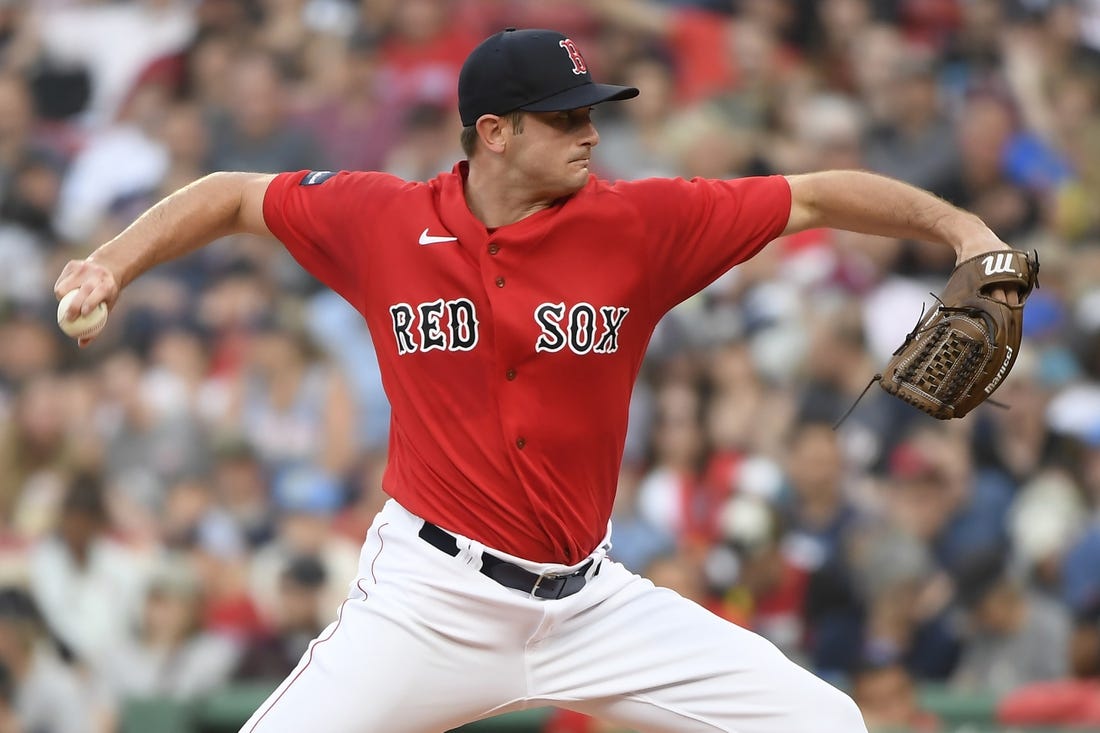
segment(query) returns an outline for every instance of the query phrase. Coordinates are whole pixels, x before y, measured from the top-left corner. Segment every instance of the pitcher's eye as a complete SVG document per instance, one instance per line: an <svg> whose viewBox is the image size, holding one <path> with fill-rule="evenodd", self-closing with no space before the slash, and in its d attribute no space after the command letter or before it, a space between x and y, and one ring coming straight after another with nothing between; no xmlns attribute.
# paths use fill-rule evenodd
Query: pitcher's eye
<svg viewBox="0 0 1100 733"><path fill-rule="evenodd" d="M582 108L567 111L561 119L568 124L570 129L574 129L586 124L591 120L592 112L592 108Z"/></svg>

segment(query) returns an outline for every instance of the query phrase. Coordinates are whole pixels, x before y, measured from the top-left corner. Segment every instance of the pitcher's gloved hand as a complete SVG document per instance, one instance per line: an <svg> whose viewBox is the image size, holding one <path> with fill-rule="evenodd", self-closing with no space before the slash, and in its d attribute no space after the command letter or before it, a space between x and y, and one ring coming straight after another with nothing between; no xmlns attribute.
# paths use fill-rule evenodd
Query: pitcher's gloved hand
<svg viewBox="0 0 1100 733"><path fill-rule="evenodd" d="M930 311L906 338L885 368L880 383L883 389L938 419L960 418L984 401L1001 385L1014 364L1020 347L1024 303L1036 284L1039 266L1037 254L1007 249L988 252L959 263L948 280L937 309Z"/></svg>

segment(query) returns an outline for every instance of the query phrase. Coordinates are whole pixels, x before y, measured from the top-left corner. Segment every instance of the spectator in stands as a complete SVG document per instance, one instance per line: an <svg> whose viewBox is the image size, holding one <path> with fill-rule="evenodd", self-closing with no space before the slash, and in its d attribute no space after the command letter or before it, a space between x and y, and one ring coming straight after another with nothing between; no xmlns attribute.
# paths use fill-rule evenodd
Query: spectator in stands
<svg viewBox="0 0 1100 733"><path fill-rule="evenodd" d="M864 471L881 466L898 437L896 433L901 423L913 416L899 415L895 405L876 393L868 393L859 399L875 369L872 356L868 353L862 313L857 303L846 303L836 311L822 311L810 321L808 350L816 356L806 367L798 384L798 410L805 420L836 422L859 400L858 407L845 418L840 436L840 441L845 457Z"/></svg>
<svg viewBox="0 0 1100 733"><path fill-rule="evenodd" d="M91 136L76 155L67 171L59 196L56 223L59 233L71 244L112 235L117 231L109 228L109 212L132 197L141 197L158 188L169 168L169 156L158 135L168 109L178 90L178 74L160 72L153 73L135 77L110 125L104 127Z"/></svg>
<svg viewBox="0 0 1100 733"><path fill-rule="evenodd" d="M450 170L456 157L461 157L453 137L446 133L456 126L454 115L450 110L431 104L420 104L410 107L402 121L403 139L391 147L385 156L381 169L408 180L427 181L444 171Z"/></svg>
<svg viewBox="0 0 1100 733"><path fill-rule="evenodd" d="M721 512L720 525L724 544L717 546L707 559L706 567L709 584L721 592L720 604L715 607L721 615L763 636L793 658L800 657L804 631L802 615L808 578L804 570L794 565L783 551L784 529L780 513L762 497L745 491L732 498Z"/></svg>
<svg viewBox="0 0 1100 733"><path fill-rule="evenodd" d="M732 178L747 175L753 172L757 141L755 131L750 125L739 125L732 123L714 105L696 105L685 109L671 116L664 130L664 147L672 157L677 171L686 178Z"/></svg>
<svg viewBox="0 0 1100 733"><path fill-rule="evenodd" d="M418 104L427 104L453 110L456 106L458 72L466 55L477 45L480 37L462 24L452 22L455 17L455 5L447 0L405 0L392 6L390 25L380 47L381 77L384 103L403 114Z"/></svg>
<svg viewBox="0 0 1100 733"><path fill-rule="evenodd" d="M1075 729L1094 728L1100 725L1100 603L1096 603L1079 614L1075 620L1069 654L1070 677L1057 681L1033 683L1014 690L999 701L997 713L999 722L1011 726L1066 726Z"/></svg>
<svg viewBox="0 0 1100 733"><path fill-rule="evenodd" d="M326 580L322 595L322 603L329 614L335 615L335 610L347 595L347 578L353 577L359 556L359 545L331 531L332 520L344 503L343 488L333 476L315 467L306 465L283 471L273 479L272 498L278 514L277 533L273 540L256 552L251 563L249 581L253 599L265 621L278 617L279 593L279 579L285 567L294 559L306 556L316 558L324 567Z"/></svg>
<svg viewBox="0 0 1100 733"><path fill-rule="evenodd" d="M701 426L699 397L689 381L666 383L657 396L658 416L652 439L653 460L652 465L638 488L638 500L641 517L666 534L677 538L677 542L697 544L708 536L713 515L706 506L700 506L702 496L699 490L699 463L704 446Z"/></svg>
<svg viewBox="0 0 1100 733"><path fill-rule="evenodd" d="M214 500L225 509L233 520L249 548L254 549L270 541L275 534L275 521L274 510L269 497L269 469L264 465L256 451L246 440L238 437L226 437L216 449L212 478Z"/></svg>
<svg viewBox="0 0 1100 733"><path fill-rule="evenodd" d="M822 422L802 422L794 426L789 443L790 453L786 462L786 473L791 491L787 520L790 534L788 541L795 549L795 562L810 571L819 569L840 555L844 532L852 527L858 517L857 509L851 504L845 492L845 470L844 459L837 436L829 424Z"/></svg>
<svg viewBox="0 0 1100 733"><path fill-rule="evenodd" d="M390 406L382 387L381 376L373 342L361 315L342 298L332 291L322 290L309 298L306 308L306 326L309 336L325 353L346 377L352 396L355 414L355 425L353 432L357 440L356 449L361 452L374 453L384 452L388 445Z"/></svg>
<svg viewBox="0 0 1100 733"><path fill-rule="evenodd" d="M862 608L844 553L845 535L859 522L859 513L844 493L844 461L837 435L826 422L806 422L796 424L791 435L785 469L791 491L786 517L788 529L785 545L791 561L810 576L806 590L804 612L808 635L808 654L814 667L826 675L839 675L852 666L859 652Z"/></svg>
<svg viewBox="0 0 1100 733"><path fill-rule="evenodd" d="M877 663L866 663L852 674L852 694L863 715L870 733L885 733L903 731L910 733L935 733L942 728L934 715L921 709L912 677L906 668L899 663L886 661Z"/></svg>
<svg viewBox="0 0 1100 733"><path fill-rule="evenodd" d="M600 121L601 136L599 166L613 178L634 179L674 173L676 167L666 143L665 131L675 108L672 98L675 88L674 70L669 60L657 54L647 54L632 59L626 67L623 83L640 89L639 104L624 106L619 117Z"/></svg>
<svg viewBox="0 0 1100 733"><path fill-rule="evenodd" d="M320 634L331 616L330 609L323 607L322 593L327 580L325 566L315 557L307 555L291 559L279 577L279 596L272 627L266 632L250 640L234 673L236 679L247 680L280 681L292 671L308 648L309 642Z"/></svg>
<svg viewBox="0 0 1100 733"><path fill-rule="evenodd" d="M640 573L656 558L672 552L676 544L676 536L668 529L656 525L642 512L637 496L643 478L641 466L626 461L620 469L617 493L612 515L612 521L616 538L614 558L633 571Z"/></svg>
<svg viewBox="0 0 1100 733"><path fill-rule="evenodd" d="M42 531L44 522L32 514L37 514L33 505L55 505L69 473L74 468L76 443L67 427L62 383L57 375L46 372L25 381L10 409L10 414L0 438L0 517L10 529L18 526L16 519L17 505L25 506L23 528L33 533Z"/></svg>
<svg viewBox="0 0 1100 733"><path fill-rule="evenodd" d="M708 595L704 571L698 557L688 550L680 550L653 558L642 573L655 584L673 591L701 605L715 607Z"/></svg>
<svg viewBox="0 0 1100 733"><path fill-rule="evenodd" d="M209 448L203 428L184 401L176 402L170 385L158 378L155 370L144 371L146 365L136 353L118 350L107 358L101 372L102 405L114 416L104 437L104 476L106 481L129 499L150 508L158 506L170 483L192 473L201 473L209 464Z"/></svg>
<svg viewBox="0 0 1100 733"><path fill-rule="evenodd" d="M46 57L59 65L76 65L87 69L91 77L92 97L86 114L92 124L102 125L116 118L134 81L149 62L178 51L192 41L196 28L192 9L182 0L136 0L125 3L39 3L35 21L39 34L38 38Z"/></svg>
<svg viewBox="0 0 1100 733"><path fill-rule="evenodd" d="M99 671L111 695L119 701L141 697L165 697L180 701L192 700L220 688L229 678L240 654L237 645L227 638L203 631L201 613L202 601L198 579L193 569L180 557L162 560L150 578L136 636L114 646L109 650Z"/></svg>
<svg viewBox="0 0 1100 733"><path fill-rule="evenodd" d="M384 452L363 451L361 460L352 474L349 489L348 502L344 509L334 520L332 528L334 532L345 537L354 543L359 543L366 534L375 516L389 498L382 488L382 478L386 464L386 456Z"/></svg>
<svg viewBox="0 0 1100 733"><path fill-rule="evenodd" d="M252 601L247 587L247 571L251 559L248 542L241 527L219 499L209 481L202 477L194 477L177 482L171 486L160 513L159 532L162 547L186 560L193 567L202 601L201 622L204 629L238 639L246 638L262 626L258 611Z"/></svg>
<svg viewBox="0 0 1100 733"><path fill-rule="evenodd" d="M111 538L106 489L97 474L85 473L76 476L66 486L55 533L41 539L30 550L29 562L30 590L48 626L77 658L95 668L103 662L105 654L126 640L138 617L146 575L136 556L127 548Z"/></svg>
<svg viewBox="0 0 1100 733"><path fill-rule="evenodd" d="M959 665L951 680L957 689L991 692L1003 694L1029 683L1060 678L1066 674L1070 634L1070 622L1065 610L1047 599L1030 592L1011 574L1004 552L991 552L971 556L959 567L955 579L957 603L966 611L968 638Z"/></svg>
<svg viewBox="0 0 1100 733"><path fill-rule="evenodd" d="M975 212L993 228L1012 241L1018 239L1037 224L1039 215L1039 203L1034 193L1016 184L1008 177L1005 165L1005 153L1019 127L1011 108L1011 101L995 93L976 91L967 98L959 115L957 130L962 169L961 190L953 196L954 202Z"/></svg>
<svg viewBox="0 0 1100 733"><path fill-rule="evenodd" d="M737 480L735 476L725 475L725 486L714 485L721 478L713 472L724 473L719 466L724 462L745 459L753 455L774 456L785 442L794 406L790 397L777 384L772 374L758 362L758 353L748 339L724 339L708 350L702 364L710 390L709 399L704 403L706 435L711 454L705 480L714 496L709 502L715 515ZM718 324L728 316L729 311L717 306L712 318Z"/></svg>
<svg viewBox="0 0 1100 733"><path fill-rule="evenodd" d="M960 175L958 151L949 120L944 114L937 81L937 68L926 52L910 49L896 60L887 86L888 102L885 106L886 118L876 120L870 132L866 160L870 168L886 175L902 178L918 186L948 197L957 196Z"/></svg>
<svg viewBox="0 0 1100 733"><path fill-rule="evenodd" d="M0 338L8 347L0 351L0 399L5 405L4 427L0 427L0 465L6 466L5 443L15 437L8 432L16 433L25 429L19 425L30 415L20 404L23 400L22 392L28 391L37 378L45 383L56 379L58 369L63 361L61 345L53 331L53 323L43 323L38 308L24 307L0 296L0 301L9 303L9 314L0 321ZM52 390L41 390L48 394L57 394ZM88 379L85 373L78 375L83 379Z"/></svg>
<svg viewBox="0 0 1100 733"><path fill-rule="evenodd" d="M297 101L294 116L318 141L322 156L318 164L334 169L357 170L381 170L388 150L402 141L400 109L386 103L379 77L379 40L364 32L360 32L344 42L330 40L325 46L340 49L335 58L325 59L327 75L334 78L327 86L309 85Z"/></svg>
<svg viewBox="0 0 1100 733"><path fill-rule="evenodd" d="M304 464L315 463L333 476L343 475L353 464L355 442L352 401L345 378L335 366L324 363L304 334L266 323L254 330L244 378L234 399L234 415L246 439L258 452L263 461L277 472Z"/></svg>
<svg viewBox="0 0 1100 733"><path fill-rule="evenodd" d="M1086 524L1087 513L1080 488L1065 471L1052 468L1041 472L1031 481L1021 487L1015 498L1009 518L1011 539L1023 570L1036 590L1054 598L1060 598L1062 579L1062 563L1075 539L1080 536Z"/></svg>
<svg viewBox="0 0 1100 733"><path fill-rule="evenodd" d="M234 59L229 69L228 107L211 128L211 149L206 170L244 170L273 172L309 168L320 159L315 139L305 130L291 125L284 91L285 79L271 55L256 51L246 51Z"/></svg>
<svg viewBox="0 0 1100 733"><path fill-rule="evenodd" d="M239 36L227 31L210 31L196 38L186 54L186 65L190 100L199 106L205 115L221 115L229 108L232 96L232 90L230 69L235 62L237 52L242 44Z"/></svg>
<svg viewBox="0 0 1100 733"><path fill-rule="evenodd" d="M22 588L6 586L0 589L0 666L7 689L2 691L3 702L0 706L0 730L4 733L92 733L100 729L97 720L98 711L89 690L74 670L63 663L49 640L48 633L32 599Z"/></svg>
<svg viewBox="0 0 1100 733"><path fill-rule="evenodd" d="M867 0L826 0L815 5L817 23L808 45L811 63L815 66L827 87L850 95L857 87L859 51L866 32L873 27L879 16L887 14L881 4Z"/></svg>
<svg viewBox="0 0 1100 733"><path fill-rule="evenodd" d="M14 708L14 685L10 671L5 667L0 665L0 733L23 733L23 728L19 720L19 715Z"/></svg>
<svg viewBox="0 0 1100 733"><path fill-rule="evenodd" d="M1062 600L1074 614L1084 614L1090 611L1100 598L1100 575L1096 570L1100 561L1100 523L1096 511L1100 504L1100 432L1082 441L1071 441L1073 459L1071 463L1075 477L1086 499L1086 507L1091 510L1091 517L1067 548L1060 567ZM1079 399L1091 413L1088 403Z"/></svg>
<svg viewBox="0 0 1100 733"><path fill-rule="evenodd" d="M27 80L18 74L9 72L0 76L0 199L8 199L12 192L16 171L36 159L49 162L59 168L64 161L61 151L52 149L43 138L34 106L34 100ZM45 204L47 216L57 201L47 200L39 203Z"/></svg>
<svg viewBox="0 0 1100 733"><path fill-rule="evenodd" d="M918 680L946 681L958 662L960 644L951 602L952 586L949 576L936 566L931 550L924 542L887 522L873 521L855 529L846 540L846 558L857 593L865 609L862 627L862 657L873 660L889 660L902 665Z"/></svg>
<svg viewBox="0 0 1100 733"><path fill-rule="evenodd" d="M209 153L209 133L200 108L191 102L183 101L172 101L166 107L164 115L155 128L154 138L167 156L167 163L159 178L152 183L149 190L137 192L116 202L110 210L111 226L120 229L144 210L149 203L183 187L203 174Z"/></svg>
<svg viewBox="0 0 1100 733"><path fill-rule="evenodd" d="M967 443L925 426L918 427L899 444L889 458L890 481L884 486L883 498L891 520L898 529L926 544L939 566L951 572L972 555L1001 550L1006 540L1006 514L1011 501L1012 486L995 475L988 476L974 469Z"/></svg>
<svg viewBox="0 0 1100 733"><path fill-rule="evenodd" d="M739 37L737 19L727 14L685 3L674 6L652 0L598 0L590 4L594 12L608 22L629 31L643 33L669 50L676 70L676 97L680 102L688 105L739 89L745 79L738 47ZM794 55L781 44L766 44L766 52L751 61L759 68L785 70L794 65ZM772 33L773 29L762 23L753 23L752 27L760 32Z"/></svg>

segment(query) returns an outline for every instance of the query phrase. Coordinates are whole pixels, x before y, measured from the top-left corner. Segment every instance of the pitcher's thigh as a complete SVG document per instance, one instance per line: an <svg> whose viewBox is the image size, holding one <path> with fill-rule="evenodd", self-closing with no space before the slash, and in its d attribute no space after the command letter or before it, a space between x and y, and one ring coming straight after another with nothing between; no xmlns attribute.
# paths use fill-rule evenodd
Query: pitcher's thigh
<svg viewBox="0 0 1100 733"><path fill-rule="evenodd" d="M639 579L629 582L603 604L597 618L587 615L586 623L570 630L547 669L558 684L550 684L553 702L651 733L867 733L860 712L850 697L786 658L773 644L758 635L726 621L669 590L654 588L649 581Z"/></svg>
<svg viewBox="0 0 1100 733"><path fill-rule="evenodd" d="M316 639L295 669L242 727L240 733L288 733L295 730L311 733L438 733L476 718L514 697L514 671L494 667L481 658L485 651L459 645L371 607L373 599L345 601L339 618Z"/></svg>

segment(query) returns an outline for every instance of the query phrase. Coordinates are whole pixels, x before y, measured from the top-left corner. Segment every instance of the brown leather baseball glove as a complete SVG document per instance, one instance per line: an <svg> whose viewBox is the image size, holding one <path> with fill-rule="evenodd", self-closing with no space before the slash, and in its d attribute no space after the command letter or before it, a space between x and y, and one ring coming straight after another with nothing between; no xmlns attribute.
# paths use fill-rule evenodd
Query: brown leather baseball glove
<svg viewBox="0 0 1100 733"><path fill-rule="evenodd" d="M1036 284L1039 267L1037 253L1001 249L960 262L950 277L936 309L924 316L895 353L883 372L879 385L889 393L939 419L961 418L988 398L1003 382L1015 362L1021 341L1024 303ZM996 288L1018 292L1018 304L1009 305L989 295Z"/></svg>

